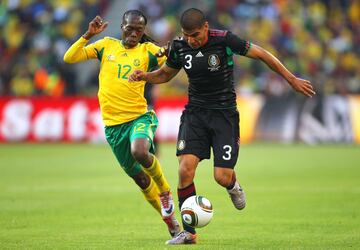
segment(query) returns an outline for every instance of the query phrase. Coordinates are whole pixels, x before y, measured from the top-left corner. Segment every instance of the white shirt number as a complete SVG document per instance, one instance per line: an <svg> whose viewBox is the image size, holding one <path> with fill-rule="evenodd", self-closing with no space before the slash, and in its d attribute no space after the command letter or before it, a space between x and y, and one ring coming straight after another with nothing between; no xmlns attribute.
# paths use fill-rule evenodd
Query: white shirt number
<svg viewBox="0 0 360 250"><path fill-rule="evenodd" d="M231 159L231 155L232 147L229 145L225 145L224 144L223 149L227 150L225 151L225 155L223 155L223 159L225 160L229 160Z"/></svg>
<svg viewBox="0 0 360 250"><path fill-rule="evenodd" d="M186 63L184 67L187 69L190 69L192 66L191 59L192 61L192 55L186 55L185 57Z"/></svg>

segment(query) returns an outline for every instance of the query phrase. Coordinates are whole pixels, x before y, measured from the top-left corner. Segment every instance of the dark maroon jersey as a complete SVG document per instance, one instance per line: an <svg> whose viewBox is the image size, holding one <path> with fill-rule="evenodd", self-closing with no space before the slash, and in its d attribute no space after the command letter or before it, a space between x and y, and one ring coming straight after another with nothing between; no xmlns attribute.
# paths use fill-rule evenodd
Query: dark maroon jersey
<svg viewBox="0 0 360 250"><path fill-rule="evenodd" d="M177 69L184 68L188 76L189 82L188 92L189 98L189 105L212 109L224 109L236 107L236 95L234 86L233 69L234 63L233 58L233 54L246 55L251 45L251 43L240 38L229 31L221 30L216 30L210 29L208 42L203 46L197 49L192 49L183 38L174 39L170 51L169 56L166 62L167 66Z"/></svg>

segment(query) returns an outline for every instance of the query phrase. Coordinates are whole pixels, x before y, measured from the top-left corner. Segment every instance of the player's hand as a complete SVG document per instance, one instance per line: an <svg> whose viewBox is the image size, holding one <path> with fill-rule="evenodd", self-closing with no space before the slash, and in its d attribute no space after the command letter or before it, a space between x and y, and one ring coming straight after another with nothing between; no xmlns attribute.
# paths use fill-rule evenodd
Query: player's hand
<svg viewBox="0 0 360 250"><path fill-rule="evenodd" d="M294 90L308 97L311 97L315 95L316 93L313 88L313 87L310 82L310 81L299 78L294 78L290 83Z"/></svg>
<svg viewBox="0 0 360 250"><path fill-rule="evenodd" d="M129 77L129 82L135 82L139 81L146 80L146 73L140 70L135 70Z"/></svg>
<svg viewBox="0 0 360 250"><path fill-rule="evenodd" d="M83 36L84 38L88 40L93 36L100 33L107 28L108 24L108 22L104 22L102 18L101 17L97 15L89 24L88 26L88 30L86 32Z"/></svg>
<svg viewBox="0 0 360 250"><path fill-rule="evenodd" d="M166 46L161 47L157 53L154 55L157 57L161 57L166 56L167 58L170 50L170 41L168 41Z"/></svg>

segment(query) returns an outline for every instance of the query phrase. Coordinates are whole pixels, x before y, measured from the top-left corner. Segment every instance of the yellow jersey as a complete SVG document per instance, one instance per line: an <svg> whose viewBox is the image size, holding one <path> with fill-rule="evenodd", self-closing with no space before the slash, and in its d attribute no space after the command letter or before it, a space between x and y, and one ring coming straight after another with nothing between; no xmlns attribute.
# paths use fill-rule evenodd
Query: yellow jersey
<svg viewBox="0 0 360 250"><path fill-rule="evenodd" d="M73 63L96 58L100 61L99 86L98 97L103 121L106 126L112 126L128 122L147 112L147 103L144 94L145 81L135 82L129 82L127 77L135 70L150 71L159 65L161 65L167 60L165 56L158 58L155 55L161 48L150 42L140 43L133 48L127 49L123 46L122 41L111 37L105 37L89 45L86 45L89 41L82 37L72 45L67 51L64 56L64 61L68 63Z"/></svg>

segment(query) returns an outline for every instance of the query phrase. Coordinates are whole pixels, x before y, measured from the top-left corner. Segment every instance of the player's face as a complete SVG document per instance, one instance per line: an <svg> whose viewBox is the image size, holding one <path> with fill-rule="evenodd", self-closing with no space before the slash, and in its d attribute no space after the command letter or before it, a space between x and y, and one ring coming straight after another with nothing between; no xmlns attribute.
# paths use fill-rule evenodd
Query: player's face
<svg viewBox="0 0 360 250"><path fill-rule="evenodd" d="M201 47L207 42L208 38L208 24L207 22L200 28L199 28L192 30L188 30L182 29L183 37L187 42L191 48L196 49Z"/></svg>
<svg viewBox="0 0 360 250"><path fill-rule="evenodd" d="M131 14L126 17L125 22L121 25L122 31L122 38L124 46L128 48L131 48L137 45L139 42L144 33L145 29L145 21L143 17Z"/></svg>

